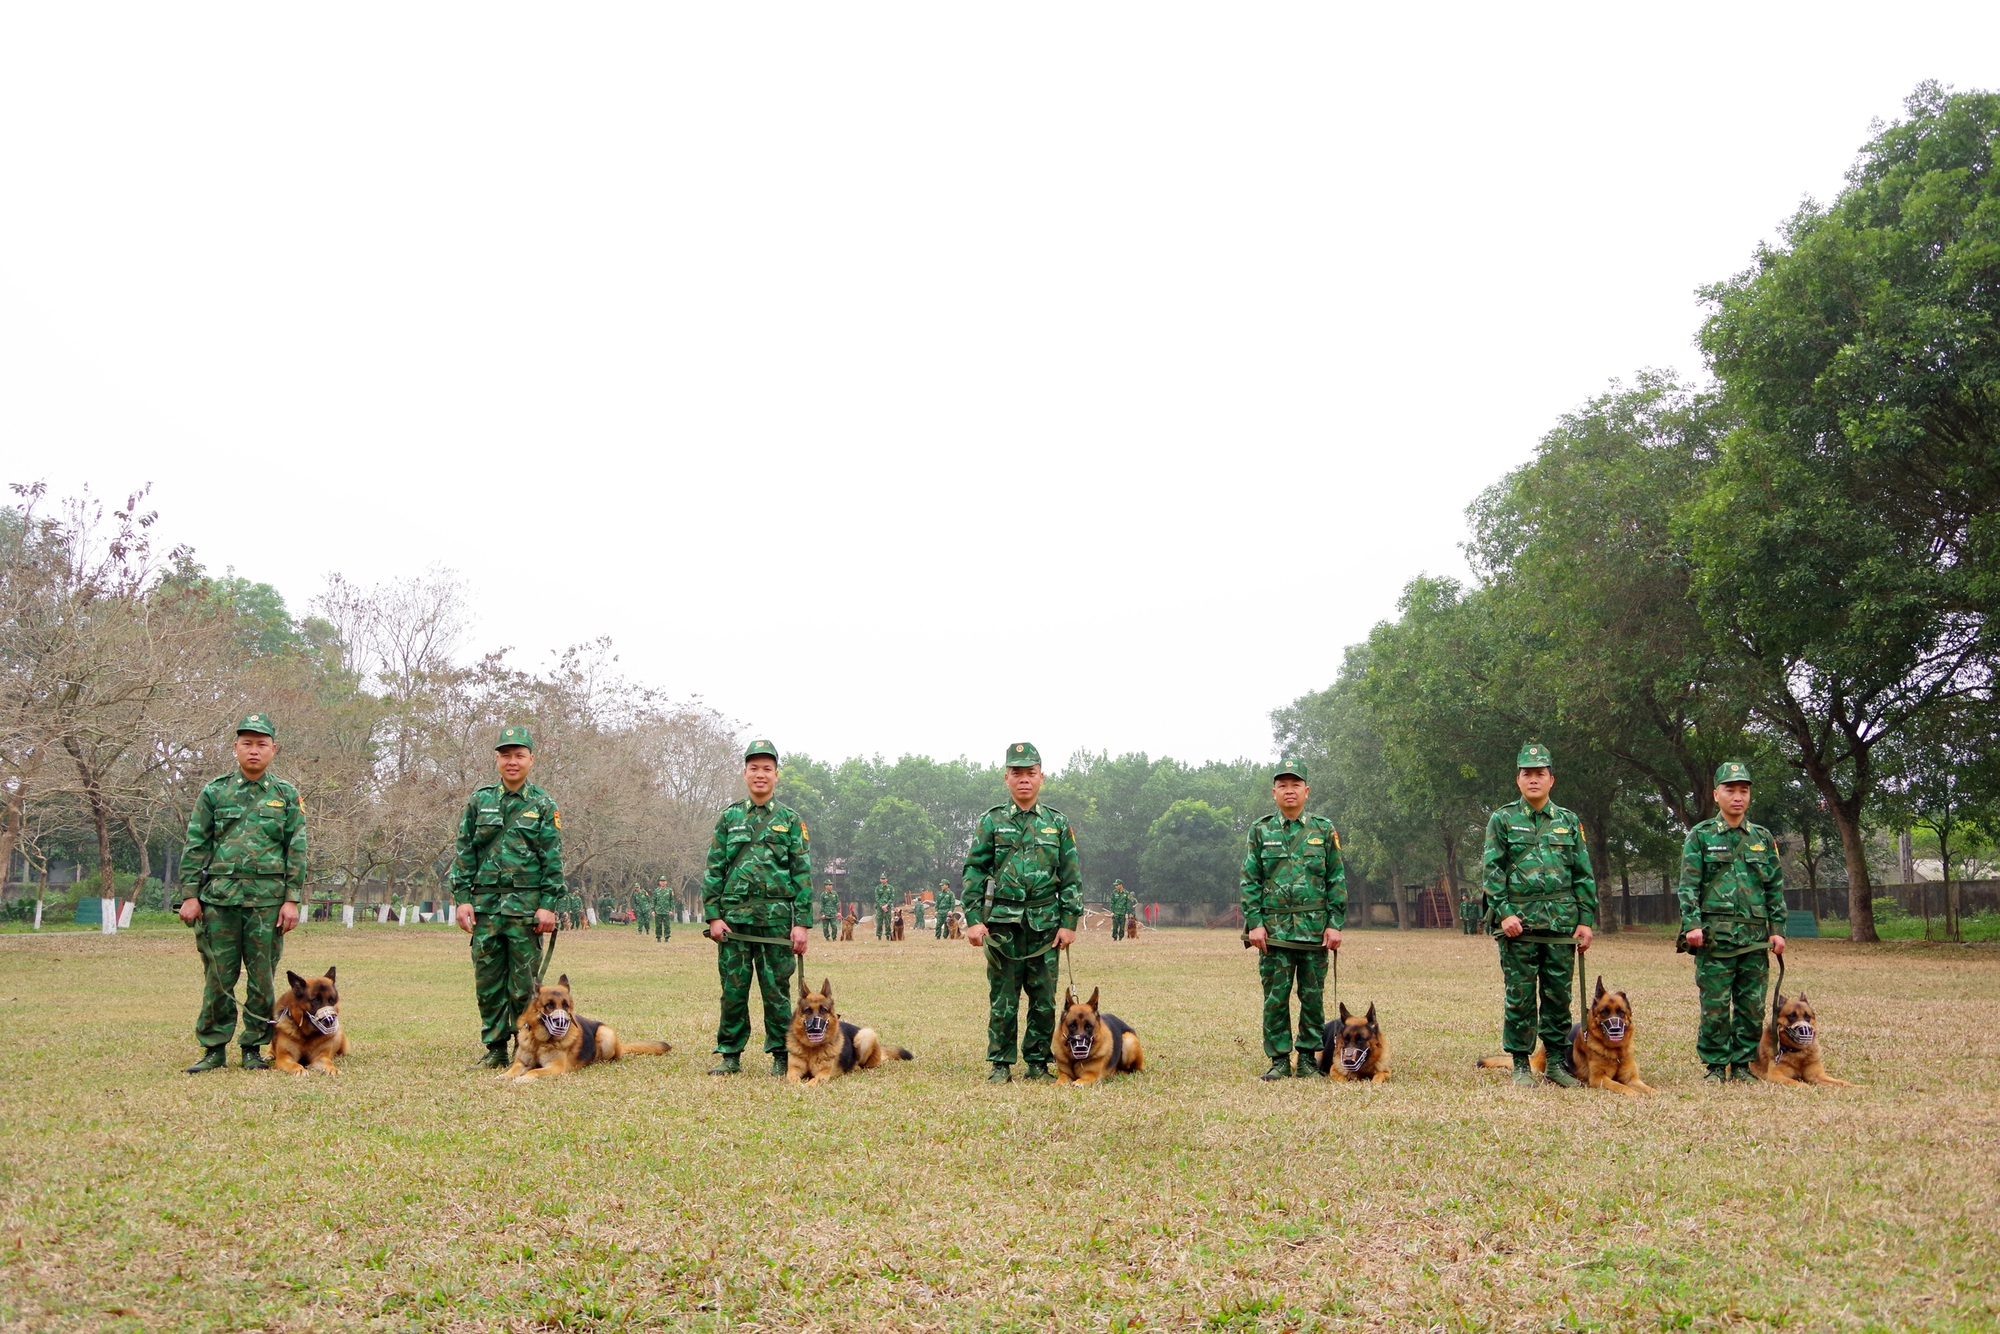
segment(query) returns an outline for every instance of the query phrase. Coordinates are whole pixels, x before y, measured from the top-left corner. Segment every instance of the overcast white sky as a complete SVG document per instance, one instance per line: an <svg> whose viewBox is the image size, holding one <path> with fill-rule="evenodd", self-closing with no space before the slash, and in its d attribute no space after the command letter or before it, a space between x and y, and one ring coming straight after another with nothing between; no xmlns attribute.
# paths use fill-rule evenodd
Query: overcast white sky
<svg viewBox="0 0 2000 1334"><path fill-rule="evenodd" d="M631 675L710 702L791 750L994 757L1007 741L1206 759L1270 753L1267 711L1319 686L1419 571L1462 573L1463 508L1566 410L1641 366L1698 371L1696 286L1733 274L1804 196L1831 197L1859 145L1922 79L2000 87L2000 5L1879 5L1430 6L1072 4L991 6L11 5L0 11L0 478L116 493L149 481L168 536L304 605L332 570L364 582L450 565L475 589L478 647L512 645L529 666L564 644L610 633Z"/></svg>

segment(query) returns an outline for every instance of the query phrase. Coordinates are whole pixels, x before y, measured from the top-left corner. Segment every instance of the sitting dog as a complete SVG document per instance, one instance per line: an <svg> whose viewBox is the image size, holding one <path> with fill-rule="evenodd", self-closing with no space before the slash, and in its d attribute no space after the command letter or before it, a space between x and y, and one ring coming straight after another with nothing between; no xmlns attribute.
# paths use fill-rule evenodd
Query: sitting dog
<svg viewBox="0 0 2000 1334"><path fill-rule="evenodd" d="M1854 1083L1829 1076L1824 1069L1816 1033L1815 1012L1802 992L1795 1000L1787 1001L1779 994L1774 1015L1760 1039L1758 1055L1750 1063L1751 1072L1759 1078L1778 1084L1818 1084L1856 1087Z"/></svg>
<svg viewBox="0 0 2000 1334"><path fill-rule="evenodd" d="M905 915L903 910L899 909L894 912L891 929L891 940L897 943L905 939Z"/></svg>
<svg viewBox="0 0 2000 1334"><path fill-rule="evenodd" d="M564 973L555 984L541 985L522 1015L517 1028L515 1063L498 1077L523 1082L534 1078L563 1074L593 1063L617 1060L626 1055L650 1054L663 1055L672 1050L669 1043L658 1041L622 1041L609 1025L575 1014L568 977Z"/></svg>
<svg viewBox="0 0 2000 1334"><path fill-rule="evenodd" d="M1099 1010L1099 989L1094 989L1088 1001L1079 1003L1072 989L1066 993L1066 1007L1053 1043L1058 1084L1091 1084L1117 1073L1137 1072L1143 1069L1143 1054L1138 1033L1122 1020Z"/></svg>
<svg viewBox="0 0 2000 1334"><path fill-rule="evenodd" d="M963 938L965 926L965 918L962 912L955 910L949 914L946 932L946 938L952 940L959 940Z"/></svg>
<svg viewBox="0 0 2000 1334"><path fill-rule="evenodd" d="M851 912L841 918L840 940L851 942L854 938L854 929L859 919Z"/></svg>
<svg viewBox="0 0 2000 1334"><path fill-rule="evenodd" d="M884 1048L873 1029L861 1028L840 1019L833 1005L830 981L823 979L819 992L810 991L802 978L799 1002L786 1036L787 1078L791 1083L820 1084L858 1069L873 1069L885 1059L913 1060L913 1053L902 1047ZM838 1043L831 1040L837 1033Z"/></svg>
<svg viewBox="0 0 2000 1334"><path fill-rule="evenodd" d="M1386 1042L1379 1027L1375 1006L1372 1002L1364 1017L1352 1015L1344 1003L1339 1004L1339 1019L1327 1022L1323 1031L1323 1045L1315 1060L1321 1075L1348 1081L1386 1082L1389 1072L1386 1062Z"/></svg>
<svg viewBox="0 0 2000 1334"><path fill-rule="evenodd" d="M339 1026L339 997L335 980L336 969L330 966L325 976L308 980L288 970L289 991L280 996L271 1042L273 1068L300 1074L308 1069L331 1075L337 1073L331 1059L349 1053L348 1039Z"/></svg>

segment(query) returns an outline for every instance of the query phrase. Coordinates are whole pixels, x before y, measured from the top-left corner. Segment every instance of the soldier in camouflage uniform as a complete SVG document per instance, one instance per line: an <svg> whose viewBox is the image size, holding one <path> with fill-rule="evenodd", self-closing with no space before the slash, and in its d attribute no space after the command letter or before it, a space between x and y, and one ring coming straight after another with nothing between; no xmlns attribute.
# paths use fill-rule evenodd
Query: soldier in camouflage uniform
<svg viewBox="0 0 2000 1334"><path fill-rule="evenodd" d="M1038 749L1026 742L1010 746L1003 761L1013 801L984 812L964 864L963 885L968 944L984 948L989 984L989 1082L1009 1081L1018 1038L1028 1080L1050 1079L1058 952L1072 944L1082 905L1074 835L1064 814L1037 801L1043 778ZM1030 1004L1023 1039L1020 1034L1019 1005L1024 991Z"/></svg>
<svg viewBox="0 0 2000 1334"><path fill-rule="evenodd" d="M1467 934L1477 934L1480 922L1484 915L1484 904L1482 896L1466 893L1461 898L1459 909L1462 933Z"/></svg>
<svg viewBox="0 0 2000 1334"><path fill-rule="evenodd" d="M273 971L282 954L284 935L297 925L307 865L307 843L302 800L295 786L267 773L276 752L275 729L266 714L254 713L239 720L234 750L239 772L214 779L202 788L190 817L180 875L196 875L196 890L180 904L179 917L196 928L196 944L204 965L204 994L195 1032L205 1054L186 1070L199 1074L225 1066L227 1043L239 1017L233 992L239 972L246 974L240 1043L244 1070L269 1068L259 1049L270 1040L274 1017Z"/></svg>
<svg viewBox="0 0 2000 1334"><path fill-rule="evenodd" d="M1286 760L1273 771L1273 796L1280 809L1255 821L1248 830L1240 886L1246 943L1260 950L1259 973L1263 994L1263 1048L1271 1067L1259 1078L1315 1077L1325 1024L1324 997L1330 954L1339 948L1346 907L1344 868L1337 832L1328 818L1303 811L1310 792L1305 764ZM1300 999L1296 1038L1292 1029L1290 998L1295 985ZM1291 1064L1294 1048L1297 1052L1296 1072Z"/></svg>
<svg viewBox="0 0 2000 1334"><path fill-rule="evenodd" d="M650 931L652 906L650 893L643 888L635 887L632 892L632 906L633 920L637 933L643 936Z"/></svg>
<svg viewBox="0 0 2000 1334"><path fill-rule="evenodd" d="M815 913L820 926L823 940L831 941L836 938L839 916L839 902L833 884L829 879L816 897Z"/></svg>
<svg viewBox="0 0 2000 1334"><path fill-rule="evenodd" d="M710 1074L740 1073L740 1055L750 1038L749 995L753 974L762 995L766 1051L771 1055L773 1076L786 1074L786 1035L792 1016L789 986L798 957L806 953L813 907L808 832L798 813L772 799L778 774L778 754L770 741L757 739L746 751L744 777L751 796L724 808L714 828L704 876L704 910L710 938L718 942L718 966L722 991L716 1050L723 1058Z"/></svg>
<svg viewBox="0 0 2000 1334"><path fill-rule="evenodd" d="M1122 880L1115 880L1110 898L1110 911L1112 919L1112 937L1114 941L1124 939L1128 933L1128 925L1135 906L1134 898L1123 885Z"/></svg>
<svg viewBox="0 0 2000 1334"><path fill-rule="evenodd" d="M496 743L496 761L501 781L475 789L462 814L451 877L458 926L469 934L485 1055L475 1065L502 1069L509 1065L508 1044L519 1016L533 998L540 947L537 937L556 930L555 910L566 896L562 867L560 811L548 793L526 780L534 761L533 739L527 727L507 726Z"/></svg>
<svg viewBox="0 0 2000 1334"><path fill-rule="evenodd" d="M1782 956L1786 943L1781 931L1786 917L1783 875L1776 842L1768 829L1746 821L1752 783L1747 766L1731 761L1716 770L1714 795L1720 813L1695 825L1685 838L1678 896L1686 945L1694 953L1701 1012L1696 1048L1710 1081L1755 1081L1748 1064L1757 1053L1763 1021L1769 950Z"/></svg>
<svg viewBox="0 0 2000 1334"><path fill-rule="evenodd" d="M655 938L658 943L671 941L672 927L677 907L677 897L666 879L662 877L653 892Z"/></svg>
<svg viewBox="0 0 2000 1334"><path fill-rule="evenodd" d="M935 895L935 910L936 922L934 932L934 939L945 939L947 934L950 914L957 909L957 901L948 881L941 881Z"/></svg>
<svg viewBox="0 0 2000 1334"><path fill-rule="evenodd" d="M894 892L885 873L880 879L873 891L875 935L878 940L886 940L889 935L889 926L894 897Z"/></svg>
<svg viewBox="0 0 2000 1334"><path fill-rule="evenodd" d="M1517 785L1522 797L1499 808L1489 817L1484 846L1484 889L1498 947L1505 993L1503 1047L1513 1058L1515 1084L1528 1088L1536 1084L1529 1062L1538 1032L1547 1053L1546 1077L1560 1085L1573 1088L1579 1082L1567 1072L1560 1059L1567 1046L1573 975L1579 952L1590 947L1599 902L1582 824L1574 813L1548 800L1553 786L1552 757L1546 746L1529 742L1517 754Z"/></svg>
<svg viewBox="0 0 2000 1334"><path fill-rule="evenodd" d="M927 904L920 894L913 897L913 912L914 916L912 930L918 932L924 929Z"/></svg>

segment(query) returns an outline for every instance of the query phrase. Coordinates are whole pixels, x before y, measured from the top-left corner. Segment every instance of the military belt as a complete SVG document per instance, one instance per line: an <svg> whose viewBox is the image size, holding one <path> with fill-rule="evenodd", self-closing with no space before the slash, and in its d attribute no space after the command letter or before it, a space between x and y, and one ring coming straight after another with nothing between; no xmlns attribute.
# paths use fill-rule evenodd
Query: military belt
<svg viewBox="0 0 2000 1334"><path fill-rule="evenodd" d="M1509 901L1541 901L1557 899L1568 899L1573 900L1576 896L1573 888L1559 888L1557 889L1524 891L1506 891L1504 897Z"/></svg>
<svg viewBox="0 0 2000 1334"><path fill-rule="evenodd" d="M1552 932L1524 930L1519 935L1510 937L1501 934L1500 938L1505 942L1531 944L1577 944L1573 934Z"/></svg>
<svg viewBox="0 0 2000 1334"><path fill-rule="evenodd" d="M777 938L750 934L731 928L723 941L715 941L719 945L728 941L739 941L756 944L781 945L788 946L792 943L789 938ZM716 939L711 935L711 940Z"/></svg>
<svg viewBox="0 0 2000 1334"><path fill-rule="evenodd" d="M1267 936L1266 946L1304 952L1322 951L1325 947L1322 942L1303 942L1284 940ZM1247 931L1240 938L1246 948L1254 948L1253 944L1248 940Z"/></svg>
<svg viewBox="0 0 2000 1334"><path fill-rule="evenodd" d="M1055 936L1052 934L1048 942L1038 949L1026 955L1013 955L1000 948L989 930L989 935L983 946L985 951L1004 960L1015 962L1027 962L1039 957L1055 946Z"/></svg>

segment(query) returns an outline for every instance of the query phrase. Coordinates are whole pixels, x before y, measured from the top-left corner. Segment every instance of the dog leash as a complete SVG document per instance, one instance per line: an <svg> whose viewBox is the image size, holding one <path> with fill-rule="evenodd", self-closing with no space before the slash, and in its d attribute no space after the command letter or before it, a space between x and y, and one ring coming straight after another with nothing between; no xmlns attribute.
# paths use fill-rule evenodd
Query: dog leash
<svg viewBox="0 0 2000 1334"><path fill-rule="evenodd" d="M538 987L542 983L553 956L556 938L559 933L559 928L552 928L543 947L538 953L538 962L534 975Z"/></svg>
<svg viewBox="0 0 2000 1334"><path fill-rule="evenodd" d="M1779 1008L1785 974L1785 962L1783 954L1779 952L1777 956L1778 968L1778 977L1772 992L1769 1009L1768 1031L1773 1044L1774 1052L1778 1049L1779 1042L1778 1033L1778 1024Z"/></svg>

